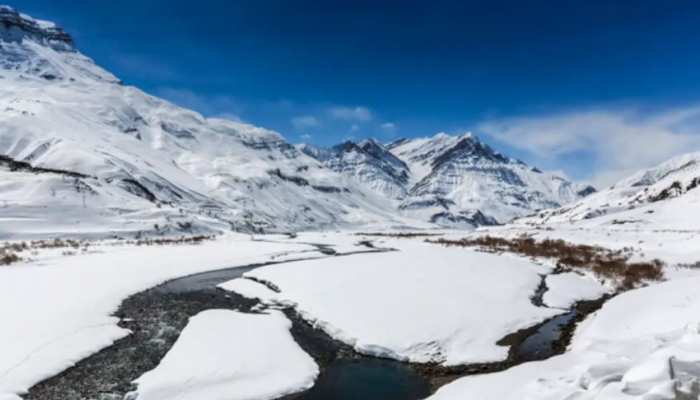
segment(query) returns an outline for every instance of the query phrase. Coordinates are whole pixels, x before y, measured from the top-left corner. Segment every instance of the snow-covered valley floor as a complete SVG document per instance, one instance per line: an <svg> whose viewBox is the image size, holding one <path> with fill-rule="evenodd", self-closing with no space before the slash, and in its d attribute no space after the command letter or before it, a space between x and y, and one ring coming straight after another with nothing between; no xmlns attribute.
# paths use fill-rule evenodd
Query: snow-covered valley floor
<svg viewBox="0 0 700 400"><path fill-rule="evenodd" d="M80 52L69 32L7 6L0 6L0 237L0 400L466 400L681 400L700 399L700 152L684 154L639 171L601 191L504 155L470 133L398 138L389 144L369 138L326 148L290 143L282 134L237 120L205 116L127 85L135 76L119 78ZM329 98L328 104L299 103L276 111L291 116L292 138L312 138L296 122L309 119L331 138L336 127L362 127L357 135L394 131L404 118ZM632 130L658 139L658 155L696 149L686 130L697 125L698 107L646 118L631 109L612 107ZM583 138L577 156L600 141L584 133L592 118L576 118L576 129L556 129L565 117L543 125L496 115L505 124L476 124L488 140L505 144L518 125L550 139L567 131ZM652 154L618 154L607 151L568 166L577 176L606 177L657 157ZM531 139L518 155L546 156L547 143ZM234 232L295 232L311 228L327 232L252 236ZM614 123L600 125L612 135L621 127ZM172 238L184 232L197 237ZM365 229L363 233L335 229Z"/></svg>
<svg viewBox="0 0 700 400"><path fill-rule="evenodd" d="M69 387L73 394L128 393L135 399L165 399L173 391L183 392L185 381L195 397L207 392L207 398L228 399L226 392L250 393L240 399L274 399L309 387L315 378L313 359L322 369L317 383L323 387L335 367L330 358L347 357L369 361L375 356L428 365L404 373L417 381L463 364L500 366L486 371L501 370L519 362L498 364L513 357L503 339L516 332L530 332L532 327L563 313L578 300L598 298L611 290L589 274L559 273L551 260L532 260L511 254L496 254L461 248L448 248L424 242L424 237L402 238L366 236L349 233L306 233L294 238L280 235L254 238L233 234L197 244L145 246L94 244L87 251L65 254L57 249L40 249L24 261L0 268L0 317L9 328L0 331L0 399L63 399ZM700 270L678 266L697 255L683 246L652 243L655 236L667 241L668 235L635 232L645 238L639 245L639 257L666 256L666 282L620 294L580 324L566 353L544 361L526 362L500 372L466 376L442 387L433 397L440 399L670 398L694 389L700 363L697 348ZM235 324L244 323L250 335L259 337L260 351L252 344L236 351ZM245 314L201 323L198 314L209 309L235 309ZM419 387L392 399L422 398L429 394ZM616 241L602 244L612 248L634 242L635 238L619 235ZM562 232L567 240L585 242L589 236ZM196 365L182 365L192 351L199 355ZM488 234L517 235L524 232L494 229ZM192 274L198 275L153 288L165 281ZM254 366L242 355L258 354ZM392 369L406 368L400 363L387 361ZM444 237L463 237L463 233L445 232ZM254 334L258 322L266 333ZM269 315L251 321L246 315ZM690 233L677 233L678 242Z"/></svg>
<svg viewBox="0 0 700 400"><path fill-rule="evenodd" d="M304 318L338 340L352 346L361 353L419 363L429 362L452 366L470 363L502 361L507 357L509 348L495 344L507 334L532 326L562 312L561 310L534 306L530 299L540 283L540 275L550 272L551 266L536 264L522 258L502 256L461 249L445 249L415 240L396 240L389 244L400 251L309 261L293 265L278 265L261 268L248 272L244 276L221 285L225 289L272 304L291 304ZM278 292L270 290L268 286L276 287ZM258 282L269 282L267 286Z"/></svg>

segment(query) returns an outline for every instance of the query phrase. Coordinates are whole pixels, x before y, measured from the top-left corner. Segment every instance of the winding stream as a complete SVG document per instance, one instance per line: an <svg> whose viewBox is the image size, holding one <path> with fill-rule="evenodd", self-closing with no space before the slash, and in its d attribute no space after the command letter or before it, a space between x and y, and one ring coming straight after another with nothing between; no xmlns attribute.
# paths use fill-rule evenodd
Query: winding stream
<svg viewBox="0 0 700 400"><path fill-rule="evenodd" d="M134 388L131 382L145 372L155 367L174 343L190 317L206 309L217 308L235 309L244 312L254 312L259 302L216 288L219 284L240 277L245 273L261 266L301 261L318 257L348 256L359 253L390 251L392 249L376 249L366 244L367 250L338 254L329 246L306 243L314 246L315 250L286 254L288 258L257 264L200 273L172 280L130 297L124 301L115 315L120 318L120 326L130 329L133 334L118 341L113 345L81 361L73 367L34 386L25 398L41 400L68 400L79 399L118 400ZM306 323L291 308L284 311L293 323L291 332L298 344L315 359L321 368L321 373L314 387L305 392L285 397L284 400L316 400L325 399L348 400L415 400L425 398L441 385L465 375L503 370L523 362L543 359L563 352L575 323L600 306L592 301L585 307L577 307L535 327L508 335L500 344L512 345L508 360L503 362L447 368L437 366L416 365L361 355L348 346L338 342Z"/></svg>

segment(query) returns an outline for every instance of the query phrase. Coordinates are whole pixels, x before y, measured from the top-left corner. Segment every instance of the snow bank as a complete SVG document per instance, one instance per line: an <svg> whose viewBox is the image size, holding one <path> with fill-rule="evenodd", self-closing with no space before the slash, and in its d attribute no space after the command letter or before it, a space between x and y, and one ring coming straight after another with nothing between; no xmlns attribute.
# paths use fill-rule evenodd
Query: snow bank
<svg viewBox="0 0 700 400"><path fill-rule="evenodd" d="M590 343L605 340L623 340L631 338L662 334L700 321L700 277L694 277L665 282L627 293L616 297L607 302L596 317L585 322L576 333L574 348L584 346Z"/></svg>
<svg viewBox="0 0 700 400"><path fill-rule="evenodd" d="M611 300L596 314L585 322L577 331L569 352L545 361L528 363L499 373L465 377L440 389L430 400L446 400L472 398L483 400L535 399L542 400L575 399L579 400L596 399L620 400L639 399L648 400L698 398L700 391L700 298L698 291L700 277L672 281L625 293Z"/></svg>
<svg viewBox="0 0 700 400"><path fill-rule="evenodd" d="M129 332L117 326L118 318L111 316L124 298L169 279L202 271L266 261L280 252L309 250L307 245L253 242L245 235L231 235L227 237L197 245L123 247L97 246L88 254L42 258L35 261L0 268L0 318L3 327L0 331L0 399L11 398L26 391L33 385L71 366L81 359L111 344Z"/></svg>
<svg viewBox="0 0 700 400"><path fill-rule="evenodd" d="M261 400L277 398L311 388L320 371L314 360L295 343L289 331L291 323L281 312L272 310L265 314L249 314L227 310L207 310L192 317L176 342L157 367L137 379L138 389L131 398L141 400L167 400L176 398L180 400Z"/></svg>
<svg viewBox="0 0 700 400"><path fill-rule="evenodd" d="M504 360L509 348L496 345L497 341L509 333L531 326L561 311L536 307L529 301L540 281L539 273L547 272L548 267L537 265L525 259L477 252L464 249L445 248L415 241L391 241L402 250L398 252L332 258L259 268L244 275L274 284L281 292L277 293L257 283L243 278L226 283L221 287L273 303L293 304L304 318L314 323L331 336L352 346L359 352L415 362L438 362L445 365Z"/></svg>
<svg viewBox="0 0 700 400"><path fill-rule="evenodd" d="M277 301L281 300L277 297L277 293L264 285L251 279L235 279L219 285L219 287L225 290L234 292L250 299L263 299L269 302L273 301Z"/></svg>
<svg viewBox="0 0 700 400"><path fill-rule="evenodd" d="M598 299L608 292L607 288L591 277L572 272L548 275L545 282L548 289L543 296L543 301L546 306L566 309L570 307L576 302L580 300L589 300Z"/></svg>

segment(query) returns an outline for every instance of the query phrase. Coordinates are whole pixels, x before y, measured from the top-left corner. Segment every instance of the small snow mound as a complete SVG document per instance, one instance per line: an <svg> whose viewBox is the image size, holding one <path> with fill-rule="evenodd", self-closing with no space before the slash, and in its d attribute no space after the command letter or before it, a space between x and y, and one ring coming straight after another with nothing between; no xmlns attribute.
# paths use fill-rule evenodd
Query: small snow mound
<svg viewBox="0 0 700 400"><path fill-rule="evenodd" d="M292 323L280 312L272 310L264 314L249 314L229 310L217 309L204 311L192 317L174 345L155 369L146 373L135 381L138 386L137 393L130 394L131 398L142 400L164 400L176 398L182 400L218 399L237 400L252 400L277 398L311 388L320 371L314 360L296 344L289 331Z"/></svg>

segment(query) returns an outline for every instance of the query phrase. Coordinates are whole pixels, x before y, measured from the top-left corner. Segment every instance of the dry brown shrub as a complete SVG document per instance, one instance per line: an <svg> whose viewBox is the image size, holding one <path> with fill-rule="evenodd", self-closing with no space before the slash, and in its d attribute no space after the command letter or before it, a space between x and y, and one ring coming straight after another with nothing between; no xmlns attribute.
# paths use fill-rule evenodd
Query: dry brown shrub
<svg viewBox="0 0 700 400"><path fill-rule="evenodd" d="M361 232L354 235L361 236L389 237L394 238L407 238L426 237L439 236L442 234L434 233L410 232L398 232L394 233L390 232Z"/></svg>
<svg viewBox="0 0 700 400"><path fill-rule="evenodd" d="M207 240L211 240L215 238L215 236L196 235L198 236L192 236L186 237L186 236L175 238L154 238L140 239L134 242L127 241L128 244L134 244L138 246L168 245L177 244L199 244Z"/></svg>
<svg viewBox="0 0 700 400"><path fill-rule="evenodd" d="M483 250L493 252L509 252L534 258L545 258L554 259L559 267L589 269L597 276L616 281L621 289L630 289L638 286L647 281L659 280L663 278L663 271L664 263L656 259L651 261L637 262L629 262L633 249L625 248L621 250L613 251L602 247L569 243L560 239L545 239L539 242L530 237L524 236L512 239L488 236L482 236L477 238L452 240L441 238L434 240L426 239L427 242L439 244L446 246L469 247L477 247Z"/></svg>
<svg viewBox="0 0 700 400"><path fill-rule="evenodd" d="M0 250L0 266L7 265L20 261L21 259L17 254L11 251L2 249L4 250Z"/></svg>

